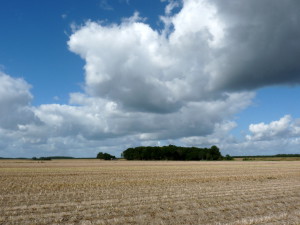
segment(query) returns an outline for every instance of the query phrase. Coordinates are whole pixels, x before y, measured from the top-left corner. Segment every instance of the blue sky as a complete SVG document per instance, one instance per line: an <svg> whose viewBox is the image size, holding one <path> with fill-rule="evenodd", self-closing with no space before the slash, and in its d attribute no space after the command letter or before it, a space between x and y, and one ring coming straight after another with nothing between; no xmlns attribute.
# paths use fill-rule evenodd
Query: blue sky
<svg viewBox="0 0 300 225"><path fill-rule="evenodd" d="M26 157L51 155L94 156L99 150L118 155L125 148L140 145L152 145L173 144L204 147L217 144L224 154L240 155L259 154L299 153L300 135L299 108L300 84L300 66L296 59L300 54L298 1L243 1L239 3L230 0L226 4L220 0L150 1L128 0L63 0L59 1L33 0L28 1L14 0L2 0L0 10L0 95L0 157Z"/></svg>

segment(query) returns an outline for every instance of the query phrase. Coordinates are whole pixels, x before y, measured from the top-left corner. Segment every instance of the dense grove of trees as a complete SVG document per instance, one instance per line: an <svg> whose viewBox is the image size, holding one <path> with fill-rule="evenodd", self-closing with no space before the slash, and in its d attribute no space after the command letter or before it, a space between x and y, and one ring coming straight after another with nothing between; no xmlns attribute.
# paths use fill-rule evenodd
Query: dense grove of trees
<svg viewBox="0 0 300 225"><path fill-rule="evenodd" d="M97 155L97 159L110 160L117 158L116 157L112 155L107 153L99 152Z"/></svg>
<svg viewBox="0 0 300 225"><path fill-rule="evenodd" d="M168 145L170 146L143 147L129 148L122 153L122 157L128 160L217 160L224 159L219 150L218 146L213 146L210 148L185 147L180 147L172 145Z"/></svg>

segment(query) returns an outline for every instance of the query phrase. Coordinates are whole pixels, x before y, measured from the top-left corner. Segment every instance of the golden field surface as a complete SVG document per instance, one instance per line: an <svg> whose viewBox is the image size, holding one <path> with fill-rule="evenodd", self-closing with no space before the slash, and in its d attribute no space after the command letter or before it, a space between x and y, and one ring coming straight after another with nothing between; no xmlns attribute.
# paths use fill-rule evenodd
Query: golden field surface
<svg viewBox="0 0 300 225"><path fill-rule="evenodd" d="M238 161L196 162L152 161L119 161L75 160L55 160L42 162L27 160L0 160L0 224L122 224L269 224L300 224L300 161L282 161L270 162L256 161L252 162Z"/></svg>

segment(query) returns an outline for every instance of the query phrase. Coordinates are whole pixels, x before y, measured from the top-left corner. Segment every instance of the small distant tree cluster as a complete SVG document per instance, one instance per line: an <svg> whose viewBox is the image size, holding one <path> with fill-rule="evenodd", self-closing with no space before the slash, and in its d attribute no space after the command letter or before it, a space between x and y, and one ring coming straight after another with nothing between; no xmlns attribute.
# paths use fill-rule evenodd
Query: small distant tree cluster
<svg viewBox="0 0 300 225"><path fill-rule="evenodd" d="M36 158L38 157L33 157L32 160L39 160L43 161L48 160L52 160L52 158L50 157L44 157Z"/></svg>
<svg viewBox="0 0 300 225"><path fill-rule="evenodd" d="M97 159L110 160L117 158L116 157L112 155L107 153L99 152L97 155Z"/></svg>
<svg viewBox="0 0 300 225"><path fill-rule="evenodd" d="M210 148L185 147L180 147L172 145L167 146L145 147L128 148L127 150L123 151L122 155L125 159L130 160L218 160L225 159L221 154L217 146L213 146Z"/></svg>

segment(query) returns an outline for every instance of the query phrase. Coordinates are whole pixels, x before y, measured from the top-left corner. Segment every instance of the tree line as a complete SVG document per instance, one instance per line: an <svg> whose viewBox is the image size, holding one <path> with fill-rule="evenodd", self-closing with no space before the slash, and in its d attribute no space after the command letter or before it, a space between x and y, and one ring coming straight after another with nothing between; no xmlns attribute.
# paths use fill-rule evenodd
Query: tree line
<svg viewBox="0 0 300 225"><path fill-rule="evenodd" d="M149 146L148 147L140 146L142 147L129 148L122 153L122 157L128 160L220 160L224 159L231 160L232 158L228 155L225 157L222 156L218 147L217 146L213 146L210 148L185 147L180 147L173 145L167 146L157 146L153 147Z"/></svg>

